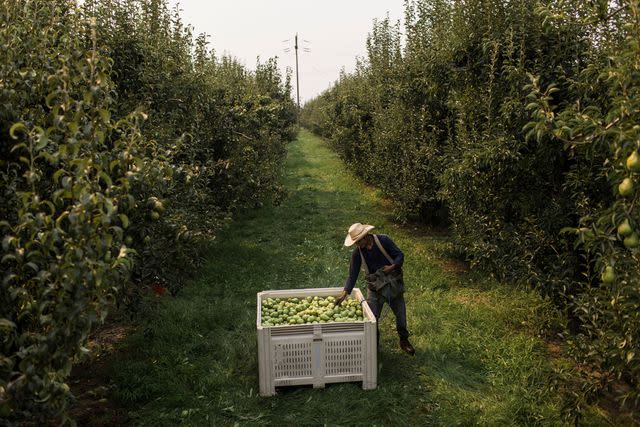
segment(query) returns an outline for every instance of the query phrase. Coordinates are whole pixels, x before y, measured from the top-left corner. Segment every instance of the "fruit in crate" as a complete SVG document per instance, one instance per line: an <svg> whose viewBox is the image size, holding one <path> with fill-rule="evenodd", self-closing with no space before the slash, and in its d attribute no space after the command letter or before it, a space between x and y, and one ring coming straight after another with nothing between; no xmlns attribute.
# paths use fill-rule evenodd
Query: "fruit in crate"
<svg viewBox="0 0 640 427"><path fill-rule="evenodd" d="M266 298L261 303L261 318L263 326L270 326L340 322L352 322L364 320L362 308L359 302L352 298L347 298L340 306L335 306L335 297L331 296L325 297L313 296L305 297L279 298Z"/></svg>

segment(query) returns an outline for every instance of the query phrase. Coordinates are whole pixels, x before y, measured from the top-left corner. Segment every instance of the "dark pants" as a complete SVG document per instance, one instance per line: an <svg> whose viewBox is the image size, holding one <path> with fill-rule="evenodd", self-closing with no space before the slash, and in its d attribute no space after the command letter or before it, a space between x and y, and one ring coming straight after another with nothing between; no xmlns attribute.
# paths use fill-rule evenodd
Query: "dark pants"
<svg viewBox="0 0 640 427"><path fill-rule="evenodd" d="M378 320L385 302L387 302L394 314L396 319L396 326L397 332L401 340L405 340L409 338L409 333L407 329L406 308L404 297L404 292L400 292L397 296L388 300L379 292L372 291L371 289L368 289L367 302L377 320Z"/></svg>

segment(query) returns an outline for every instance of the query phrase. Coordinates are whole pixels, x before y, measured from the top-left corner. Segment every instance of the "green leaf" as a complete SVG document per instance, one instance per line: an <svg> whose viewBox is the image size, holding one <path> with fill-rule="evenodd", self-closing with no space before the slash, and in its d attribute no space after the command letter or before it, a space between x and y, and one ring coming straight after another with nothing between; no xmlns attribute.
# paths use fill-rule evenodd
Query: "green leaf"
<svg viewBox="0 0 640 427"><path fill-rule="evenodd" d="M60 169L55 172L54 173L52 176L53 181L57 184L59 182L60 176L66 172L64 169Z"/></svg>
<svg viewBox="0 0 640 427"><path fill-rule="evenodd" d="M38 135L38 138L35 147L35 149L39 151L46 147L49 141L48 137L44 131Z"/></svg>
<svg viewBox="0 0 640 427"><path fill-rule="evenodd" d="M0 318L0 330L9 331L10 331L16 328L16 324L8 319L2 318Z"/></svg>
<svg viewBox="0 0 640 427"><path fill-rule="evenodd" d="M574 227L563 227L559 232L559 234L572 233L578 233L578 230Z"/></svg>
<svg viewBox="0 0 640 427"><path fill-rule="evenodd" d="M54 204L50 201L49 200L45 200L43 203L49 208L50 212L51 215L55 214L56 209Z"/></svg>
<svg viewBox="0 0 640 427"><path fill-rule="evenodd" d="M11 273L11 274L6 275L3 280L3 285L7 285L9 283L14 279L16 279L19 277L15 274Z"/></svg>
<svg viewBox="0 0 640 427"><path fill-rule="evenodd" d="M11 246L16 242L16 240L15 236L8 235L4 237L2 243L2 247L4 251L8 251Z"/></svg>
<svg viewBox="0 0 640 427"><path fill-rule="evenodd" d="M17 150L22 148L26 149L27 147L26 143L21 143L13 145L10 151L13 152Z"/></svg>
<svg viewBox="0 0 640 427"><path fill-rule="evenodd" d="M68 129L72 136L76 134L77 133L79 128L77 123L75 122L70 122L68 125Z"/></svg>
<svg viewBox="0 0 640 427"><path fill-rule="evenodd" d="M21 132L25 134L29 132L26 126L21 122L17 122L12 125L9 131L10 137L13 139L18 139L17 132Z"/></svg>
<svg viewBox="0 0 640 427"><path fill-rule="evenodd" d="M48 108L52 108L54 107L51 103L51 101L55 99L58 94L57 92L52 92L48 94L45 99L45 103Z"/></svg>
<svg viewBox="0 0 640 427"><path fill-rule="evenodd" d="M107 172L101 171L98 174L98 175L110 188L112 185L112 181L108 174L105 173Z"/></svg>
<svg viewBox="0 0 640 427"><path fill-rule="evenodd" d="M121 221L122 225L124 229L128 228L129 224L129 220L126 214L120 214L118 215Z"/></svg>
<svg viewBox="0 0 640 427"><path fill-rule="evenodd" d="M13 254L5 254L0 262L1 263L3 264L8 261L15 261L16 259L15 255Z"/></svg>
<svg viewBox="0 0 640 427"><path fill-rule="evenodd" d="M109 111L104 109L102 109L98 111L103 122L108 123L110 122L111 115Z"/></svg>
<svg viewBox="0 0 640 427"><path fill-rule="evenodd" d="M62 178L62 182L61 183L63 187L63 188L68 190L71 187L72 183L72 178L68 176L66 176Z"/></svg>

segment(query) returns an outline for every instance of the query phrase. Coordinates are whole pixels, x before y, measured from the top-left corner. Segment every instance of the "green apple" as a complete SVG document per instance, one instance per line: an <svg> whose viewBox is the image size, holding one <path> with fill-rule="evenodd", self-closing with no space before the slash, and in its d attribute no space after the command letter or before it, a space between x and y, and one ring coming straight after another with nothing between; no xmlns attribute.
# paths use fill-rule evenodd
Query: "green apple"
<svg viewBox="0 0 640 427"><path fill-rule="evenodd" d="M628 248L634 248L638 247L639 243L639 239L637 233L634 232L625 238L623 242L624 246Z"/></svg>
<svg viewBox="0 0 640 427"><path fill-rule="evenodd" d="M627 236L633 232L633 231L630 224L628 219L625 219L618 227L618 233L622 236Z"/></svg>
<svg viewBox="0 0 640 427"><path fill-rule="evenodd" d="M634 150L631 155L627 158L626 163L627 168L631 171L636 172L640 172L640 155L638 155L638 151Z"/></svg>
<svg viewBox="0 0 640 427"><path fill-rule="evenodd" d="M627 177L620 183L618 188L619 192L622 196L628 196L632 194L634 189L634 184L631 178Z"/></svg>
<svg viewBox="0 0 640 427"><path fill-rule="evenodd" d="M156 199L154 203L153 208L160 213L163 213L165 210L165 208L162 202L161 201Z"/></svg>
<svg viewBox="0 0 640 427"><path fill-rule="evenodd" d="M602 282L609 284L614 282L616 277L615 272L612 266L607 266L601 276Z"/></svg>
<svg viewBox="0 0 640 427"><path fill-rule="evenodd" d="M267 326L309 324L313 324L340 321L362 321L364 320L360 303L352 298L346 299L341 306L334 306L335 297L331 296L327 297L319 297L296 298L269 298L262 302L261 306L263 315L263 325Z"/></svg>

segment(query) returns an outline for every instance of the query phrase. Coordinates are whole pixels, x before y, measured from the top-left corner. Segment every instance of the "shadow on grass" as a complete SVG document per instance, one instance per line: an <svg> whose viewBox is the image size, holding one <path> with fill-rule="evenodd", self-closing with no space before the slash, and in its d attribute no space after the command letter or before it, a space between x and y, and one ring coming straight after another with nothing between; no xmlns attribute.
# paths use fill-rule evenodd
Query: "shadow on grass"
<svg viewBox="0 0 640 427"><path fill-rule="evenodd" d="M470 354L454 348L441 348L428 348L422 351L425 352L422 365L430 371L432 379L439 379L456 388L475 392L486 390L489 384L487 379L486 370L486 365L474 354Z"/></svg>

